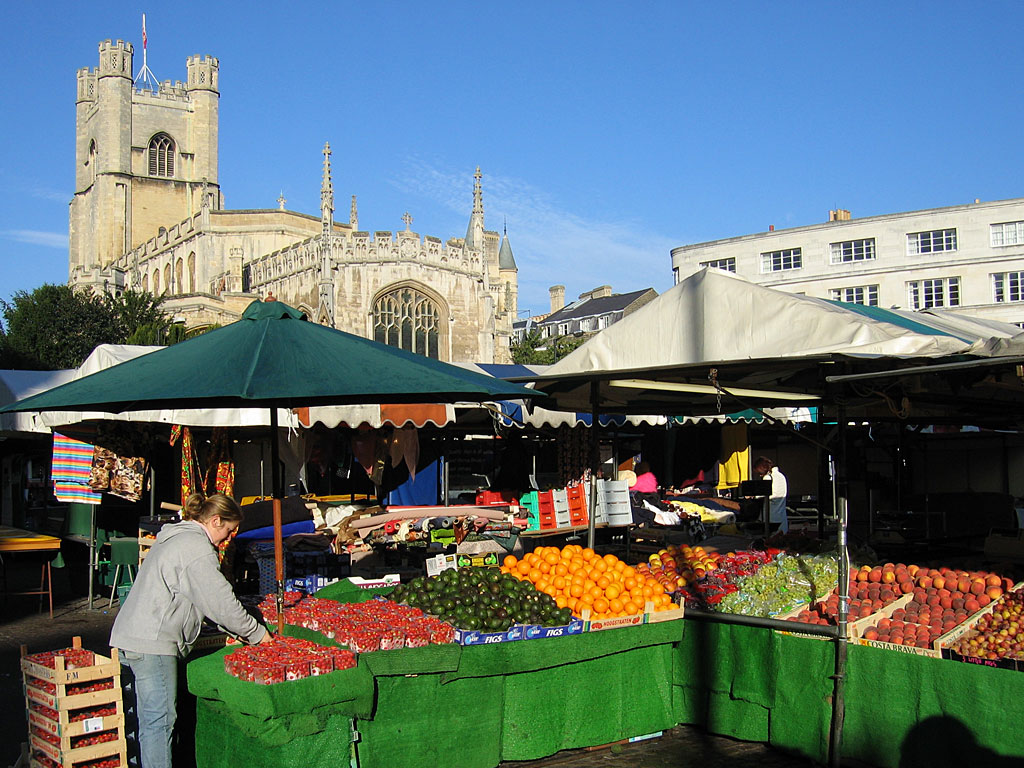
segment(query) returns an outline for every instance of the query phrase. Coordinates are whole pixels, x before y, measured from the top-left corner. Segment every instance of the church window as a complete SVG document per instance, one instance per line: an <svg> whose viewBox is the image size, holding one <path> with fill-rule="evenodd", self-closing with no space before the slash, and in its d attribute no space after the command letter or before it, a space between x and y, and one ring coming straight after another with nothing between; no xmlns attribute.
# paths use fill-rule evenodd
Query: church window
<svg viewBox="0 0 1024 768"><path fill-rule="evenodd" d="M177 293L183 293L183 288L184 284L183 279L183 261L180 257L176 262L175 267L175 275L176 283L175 288Z"/></svg>
<svg viewBox="0 0 1024 768"><path fill-rule="evenodd" d="M191 252L188 258L189 288L189 293L194 293L196 289L196 257L194 252Z"/></svg>
<svg viewBox="0 0 1024 768"><path fill-rule="evenodd" d="M154 296L160 296L160 274L159 269L154 269L153 274L153 288L152 292Z"/></svg>
<svg viewBox="0 0 1024 768"><path fill-rule="evenodd" d="M373 337L376 341L417 353L435 359L439 359L440 334L439 311L435 302L425 295L411 287L404 287L378 298L373 308Z"/></svg>
<svg viewBox="0 0 1024 768"><path fill-rule="evenodd" d="M143 292L149 292L149 279L148 274L143 274L142 277L141 287Z"/></svg>
<svg viewBox="0 0 1024 768"><path fill-rule="evenodd" d="M174 160L175 146L173 140L166 134L161 133L154 136L149 143L148 154L149 176L174 177Z"/></svg>
<svg viewBox="0 0 1024 768"><path fill-rule="evenodd" d="M169 263L164 266L163 275L164 289L168 294L173 293L171 266Z"/></svg>

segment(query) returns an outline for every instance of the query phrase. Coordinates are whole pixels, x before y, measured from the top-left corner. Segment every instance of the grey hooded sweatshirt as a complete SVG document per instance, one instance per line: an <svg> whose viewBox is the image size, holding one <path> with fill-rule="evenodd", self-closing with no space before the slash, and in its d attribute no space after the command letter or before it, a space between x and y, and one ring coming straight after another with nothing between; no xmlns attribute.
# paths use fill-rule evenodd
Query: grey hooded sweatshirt
<svg viewBox="0 0 1024 768"><path fill-rule="evenodd" d="M216 551L204 527L193 520L163 526L158 534L156 542L143 562L136 579L114 622L110 638L111 647L147 654L186 656L198 638L203 619L207 617L229 632L251 643L259 642L266 633L265 627L246 611L234 596L231 586L220 572Z"/></svg>

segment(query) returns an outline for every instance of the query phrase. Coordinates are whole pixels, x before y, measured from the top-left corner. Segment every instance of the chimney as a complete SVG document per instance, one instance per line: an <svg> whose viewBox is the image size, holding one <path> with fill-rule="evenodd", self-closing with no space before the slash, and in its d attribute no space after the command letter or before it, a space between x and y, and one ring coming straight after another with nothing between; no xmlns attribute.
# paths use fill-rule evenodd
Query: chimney
<svg viewBox="0 0 1024 768"><path fill-rule="evenodd" d="M596 288L580 296L580 299L595 299L608 297L612 295L612 289L610 285L605 285Z"/></svg>
<svg viewBox="0 0 1024 768"><path fill-rule="evenodd" d="M829 222L840 221L849 221L851 217L850 211L845 209L829 210Z"/></svg>
<svg viewBox="0 0 1024 768"><path fill-rule="evenodd" d="M550 302L550 311L553 313L559 310L565 306L565 285L557 285L549 288Z"/></svg>

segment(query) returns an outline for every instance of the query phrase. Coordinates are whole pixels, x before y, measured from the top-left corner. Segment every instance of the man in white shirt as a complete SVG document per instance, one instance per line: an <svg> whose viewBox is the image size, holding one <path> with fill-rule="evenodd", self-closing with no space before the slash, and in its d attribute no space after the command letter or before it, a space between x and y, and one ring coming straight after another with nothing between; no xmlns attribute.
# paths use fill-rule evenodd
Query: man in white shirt
<svg viewBox="0 0 1024 768"><path fill-rule="evenodd" d="M765 480L770 480L772 484L769 502L769 522L773 531L778 530L785 534L789 529L786 508L788 489L787 479L781 471L769 458L762 456L756 459L753 466L754 475Z"/></svg>

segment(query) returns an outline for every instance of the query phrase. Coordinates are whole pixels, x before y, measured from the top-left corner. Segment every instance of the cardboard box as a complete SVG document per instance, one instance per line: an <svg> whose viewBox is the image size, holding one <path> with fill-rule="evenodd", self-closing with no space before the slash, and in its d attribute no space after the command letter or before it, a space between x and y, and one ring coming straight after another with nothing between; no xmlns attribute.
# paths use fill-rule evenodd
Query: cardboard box
<svg viewBox="0 0 1024 768"><path fill-rule="evenodd" d="M987 557L1000 559L1019 560L1024 561L1024 531L993 530L985 540L984 547L984 553Z"/></svg>
<svg viewBox="0 0 1024 768"><path fill-rule="evenodd" d="M939 658L940 654L933 647L923 648L898 644L877 640L871 640L863 638L863 633L869 628L875 626L882 618L891 618L894 612L900 608L904 608L913 600L913 594L904 594L899 598L885 606L880 610L869 616L848 624L848 637L856 644L927 657Z"/></svg>
<svg viewBox="0 0 1024 768"><path fill-rule="evenodd" d="M459 645L482 645L518 641L524 639L525 635L526 625L513 625L510 629L504 632L484 632L477 630L456 629L455 640Z"/></svg>
<svg viewBox="0 0 1024 768"><path fill-rule="evenodd" d="M943 658L990 667L1024 671L1024 662L1011 659L999 659L993 660L961 655L949 647L962 637L975 629L979 620L993 611L1001 600L995 600L973 614L964 622L942 635L935 641L934 648ZM1024 588L1024 582L1018 582L1010 591L1017 592Z"/></svg>
<svg viewBox="0 0 1024 768"><path fill-rule="evenodd" d="M574 618L569 624L555 627L546 627L539 625L526 625L524 639L541 639L581 634L584 630L584 622L580 619Z"/></svg>
<svg viewBox="0 0 1024 768"><path fill-rule="evenodd" d="M400 574L387 574L381 577L368 579L355 576L347 577L352 584L364 589L381 587L396 586L400 583Z"/></svg>

